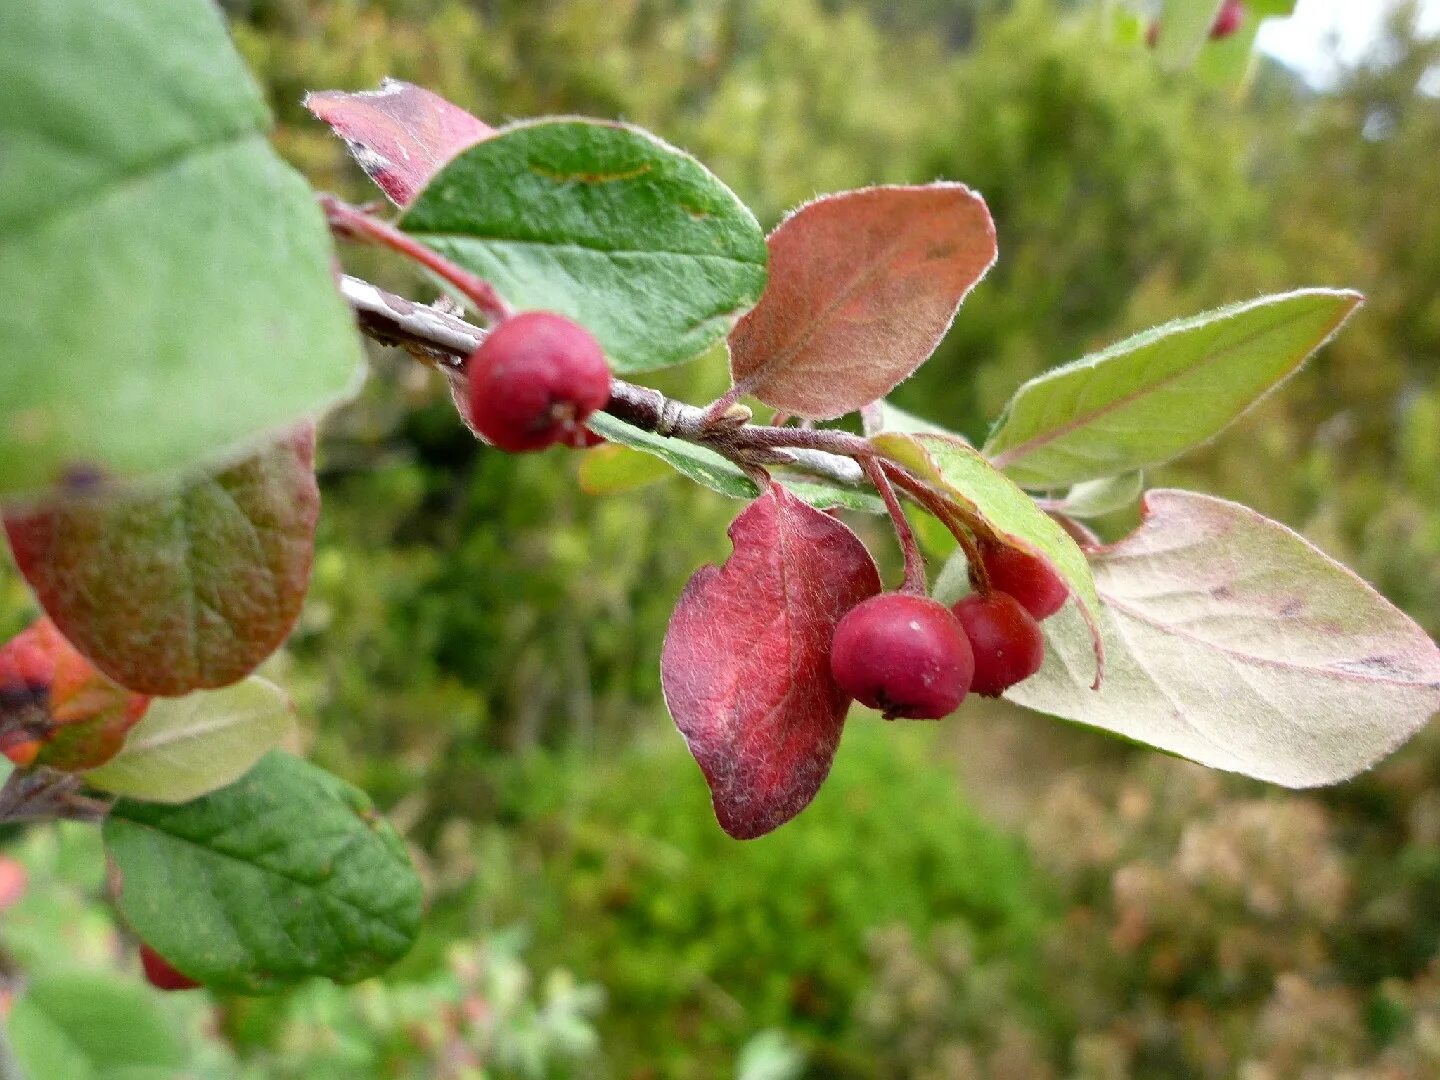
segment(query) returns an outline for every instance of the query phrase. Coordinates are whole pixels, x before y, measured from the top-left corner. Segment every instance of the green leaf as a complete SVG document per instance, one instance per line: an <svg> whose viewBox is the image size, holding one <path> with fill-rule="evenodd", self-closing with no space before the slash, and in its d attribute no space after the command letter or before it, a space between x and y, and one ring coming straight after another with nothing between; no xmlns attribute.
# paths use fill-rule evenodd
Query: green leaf
<svg viewBox="0 0 1440 1080"><path fill-rule="evenodd" d="M350 393L363 370L353 318L334 286L329 233L305 182L278 158L263 137L269 117L210 0L135 0L122 4L48 0L38 4L0 3L0 147L0 449L0 498L41 491L59 483L170 472L211 457L229 445L320 411Z"/></svg>
<svg viewBox="0 0 1440 1080"><path fill-rule="evenodd" d="M1222 0L1163 0L1160 17L1161 32L1157 48L1160 56L1167 66L1178 68L1188 66L1208 40L1209 33L1221 6Z"/></svg>
<svg viewBox="0 0 1440 1080"><path fill-rule="evenodd" d="M232 783L251 769L293 727L293 707L284 692L264 679L252 677L224 689L153 701L142 720L131 730L120 753L104 765L85 774L85 780L93 788L150 802L183 803Z"/></svg>
<svg viewBox="0 0 1440 1080"><path fill-rule="evenodd" d="M1049 489L1158 465L1217 435L1262 395L1290 375L1337 331L1364 298L1352 291L1312 289L1267 297L1166 324L1038 377L1023 385L1008 404L983 450L995 465L1023 487Z"/></svg>
<svg viewBox="0 0 1440 1080"><path fill-rule="evenodd" d="M400 225L439 253L494 282L504 297L519 308L555 310L579 321L599 339L617 373L634 373L690 360L727 333L737 317L757 302L766 281L767 247L758 223L736 196L697 161L642 130L623 124L577 119L535 121L511 126L459 154L429 182L400 220Z"/></svg>
<svg viewBox="0 0 1440 1080"><path fill-rule="evenodd" d="M408 952L419 929L422 887L400 838L361 791L295 757L273 750L237 783L177 807L125 799L116 804L103 826L106 845L123 878L120 909L141 938L187 974L209 986L245 993L269 993L315 975L348 984L380 972Z"/></svg>
<svg viewBox="0 0 1440 1080"><path fill-rule="evenodd" d="M777 471L774 475L776 480L803 501L818 509L843 509L877 515L886 515L885 505L877 494L838 485L807 475L784 473Z"/></svg>
<svg viewBox="0 0 1440 1080"><path fill-rule="evenodd" d="M728 497L749 500L759 497L761 490L738 466L711 450L679 439L664 437L637 428L607 413L595 413L587 421L587 426L611 442L658 457L679 473L710 489ZM814 477L776 473L776 479L804 501L819 509L840 507L875 514L885 514L883 503L877 495L831 483Z"/></svg>
<svg viewBox="0 0 1440 1080"><path fill-rule="evenodd" d="M1087 560L1073 539L1023 491L995 469L973 448L949 437L924 434L884 433L870 440L882 454L904 466L984 520L998 538L1045 561L1066 582L1087 624L1092 622L1100 606ZM1091 635L1096 659L1093 667L1097 684L1103 675L1103 653L1098 633ZM1081 670L1093 670L1087 663Z"/></svg>
<svg viewBox="0 0 1440 1080"><path fill-rule="evenodd" d="M1086 634L1071 612L1065 610L1043 623L1048 652L1041 671L1005 695L1021 705L1085 724L1215 767L1297 788L1338 782L1369 766L1413 735L1440 709L1440 650L1416 624L1353 574L1287 528L1237 504L1185 491L1155 490L1146 494L1144 522L1133 534L1092 554L1107 655L1108 677L1098 693L1083 686Z"/></svg>
<svg viewBox="0 0 1440 1080"><path fill-rule="evenodd" d="M228 468L128 491L76 499L5 513L4 524L18 566L60 631L108 677L128 688L145 694L174 696L235 683L250 673L283 643L300 612L308 585L320 499L313 468L315 429L308 423Z"/></svg>
<svg viewBox="0 0 1440 1080"><path fill-rule="evenodd" d="M154 996L138 984L101 974L56 972L35 976L11 1010L5 1024L15 1058L27 1080L122 1080L139 1075L176 1076L186 1060L183 1045L154 1000Z"/></svg>
<svg viewBox="0 0 1440 1080"><path fill-rule="evenodd" d="M895 406L885 399L873 403L864 413L866 437L886 432L897 432L907 434L937 434L969 443L963 435L949 430L938 424Z"/></svg>
<svg viewBox="0 0 1440 1080"><path fill-rule="evenodd" d="M586 493L592 495L610 495L639 489L674 477L676 473L658 458L623 445L609 443L590 450L583 455L578 470L580 487Z"/></svg>
<svg viewBox="0 0 1440 1080"><path fill-rule="evenodd" d="M678 439L663 437L633 426L607 413L596 412L586 421L588 427L612 443L629 447L657 457L685 476L707 488L732 498L753 499L760 495L762 489L729 460L706 448Z"/></svg>
<svg viewBox="0 0 1440 1080"><path fill-rule="evenodd" d="M1139 499L1143 491L1143 475L1139 472L1130 472L1109 477L1080 483L1071 488L1059 505L1060 512L1071 517L1084 519L1101 517L1132 505Z"/></svg>

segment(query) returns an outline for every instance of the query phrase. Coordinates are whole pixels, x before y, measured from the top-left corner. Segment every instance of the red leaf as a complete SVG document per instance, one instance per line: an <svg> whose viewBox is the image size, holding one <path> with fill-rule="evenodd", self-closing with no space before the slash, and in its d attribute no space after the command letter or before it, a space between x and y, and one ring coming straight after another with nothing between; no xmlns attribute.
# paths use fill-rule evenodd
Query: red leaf
<svg viewBox="0 0 1440 1080"><path fill-rule="evenodd" d="M101 766L119 751L130 728L144 715L150 699L120 687L100 673L64 637L49 619L41 619L0 648L0 751L22 768L37 764L68 771L81 771Z"/></svg>
<svg viewBox="0 0 1440 1080"><path fill-rule="evenodd" d="M769 237L770 277L759 304L738 322L730 336L732 374L737 384L774 408L815 419L831 419L880 399L932 355L964 298L997 257L994 226L982 197L960 184L938 183L918 187L876 187L824 197L793 212Z"/></svg>
<svg viewBox="0 0 1440 1080"><path fill-rule="evenodd" d="M331 91L307 94L304 104L313 114L330 125L345 141L356 161L394 203L405 207L436 172L464 149L489 137L495 131L473 115L428 90L403 81L386 79L376 91L352 93Z"/></svg>
<svg viewBox="0 0 1440 1080"><path fill-rule="evenodd" d="M320 499L313 471L314 427L306 424L278 442L213 475L195 477L170 487L6 513L4 522L17 565L62 633L100 669L120 684L142 693L170 696L227 685L247 676L284 641L299 614L308 583Z"/></svg>
<svg viewBox="0 0 1440 1080"><path fill-rule="evenodd" d="M667 632L661 659L662 684L668 707L709 784L716 816L725 831L739 840L762 836L797 815L813 798L829 771L850 701L831 676L828 654L836 625L849 608L881 590L877 568L861 541L844 525L774 484L739 515L728 531L735 550L722 567L704 566L692 577L681 596Z"/></svg>

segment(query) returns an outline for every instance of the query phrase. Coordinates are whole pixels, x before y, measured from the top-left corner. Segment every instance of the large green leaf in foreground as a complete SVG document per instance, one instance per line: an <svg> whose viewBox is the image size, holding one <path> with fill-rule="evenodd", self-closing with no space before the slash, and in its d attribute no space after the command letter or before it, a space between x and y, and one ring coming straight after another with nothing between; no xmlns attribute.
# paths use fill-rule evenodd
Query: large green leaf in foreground
<svg viewBox="0 0 1440 1080"><path fill-rule="evenodd" d="M115 805L104 826L105 843L123 878L120 909L139 935L184 973L208 985L248 993L267 993L316 975L347 984L376 974L407 953L419 928L422 888L401 839L359 790L296 757L272 751L239 781L192 802L174 806L123 799Z"/></svg>
<svg viewBox="0 0 1440 1080"><path fill-rule="evenodd" d="M1017 390L983 450L1010 478L1026 488L1053 488L1157 465L1216 435L1267 391L1290 375L1341 326L1363 300L1357 292L1313 289L1269 297L1169 323L1120 342L1104 351L1040 375Z"/></svg>
<svg viewBox="0 0 1440 1080"><path fill-rule="evenodd" d="M0 296L0 497L38 491L59 482L173 471L264 431L319 411L343 396L358 378L360 356L352 318L333 285L329 236L306 183L277 157L264 139L269 117L210 0L46 0L0 4Z"/></svg>
<svg viewBox="0 0 1440 1080"><path fill-rule="evenodd" d="M757 221L735 195L694 159L641 130L621 124L567 118L514 125L460 153L429 182L400 220L403 227L440 253L495 283L502 295L516 307L555 310L578 320L598 338L617 373L637 372L690 360L725 335L737 317L757 302L766 280L767 248Z"/></svg>

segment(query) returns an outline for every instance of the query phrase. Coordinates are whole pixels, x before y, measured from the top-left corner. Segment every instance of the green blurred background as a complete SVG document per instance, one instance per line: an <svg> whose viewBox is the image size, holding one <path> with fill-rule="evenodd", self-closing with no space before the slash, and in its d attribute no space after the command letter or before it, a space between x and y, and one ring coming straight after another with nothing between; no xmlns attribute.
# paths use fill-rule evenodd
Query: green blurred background
<svg viewBox="0 0 1440 1080"><path fill-rule="evenodd" d="M739 505L676 481L606 500L580 493L571 452L512 458L477 446L457 422L443 386L400 355L376 349L365 395L327 423L321 463L326 509L311 596L291 647L269 667L299 702L309 753L370 791L412 841L430 892L423 942L382 986L304 988L280 999L172 1002L201 1051L204 1075L269 1077L964 1078L1339 1077L1373 1080L1440 1076L1440 734L1424 734L1372 773L1335 790L1295 794L1219 775L1016 710L969 708L940 725L885 725L866 713L853 717L832 778L809 811L771 837L743 844L725 838L660 698L657 657L669 610L691 571L726 554L725 526ZM895 396L898 403L976 437L1025 377L1150 324L1271 291L1311 285L1359 287L1370 301L1334 345L1220 440L1147 479L1237 498L1301 530L1440 635L1440 97L1417 90L1440 56L1397 15L1378 60L1319 93L1271 63L1242 80L1163 70L1153 53L1100 18L1108 4L975 0L227 0L235 36L280 117L277 145L319 187L369 197L341 144L299 106L306 89L368 89L388 75L425 85L492 121L566 111L636 121L699 156L769 223L813 194L884 181L961 180L984 193L998 222L1001 262L966 304L940 354ZM114 959L92 839L72 829L32 832L14 847L31 872L30 894L0 919L5 965ZM700 402L723 388L724 366L713 358L663 376L661 388ZM0 573L0 630L28 620L30 601L8 565ZM346 252L351 269L403 291L421 287L377 255Z"/></svg>

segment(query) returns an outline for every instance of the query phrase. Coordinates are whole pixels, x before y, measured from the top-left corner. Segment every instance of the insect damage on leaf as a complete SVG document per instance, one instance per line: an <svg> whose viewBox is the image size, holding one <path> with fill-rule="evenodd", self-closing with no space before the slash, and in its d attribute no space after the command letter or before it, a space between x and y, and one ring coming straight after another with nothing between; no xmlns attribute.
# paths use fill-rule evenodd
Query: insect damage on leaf
<svg viewBox="0 0 1440 1080"><path fill-rule="evenodd" d="M829 653L835 627L847 610L880 590L879 572L861 541L842 522L805 504L782 487L774 484L739 515L728 531L735 550L723 566L703 566L685 587L670 623L661 656L662 685L669 710L710 786L716 817L727 833L742 840L764 835L798 814L813 798L829 771L850 701L830 674Z"/></svg>

